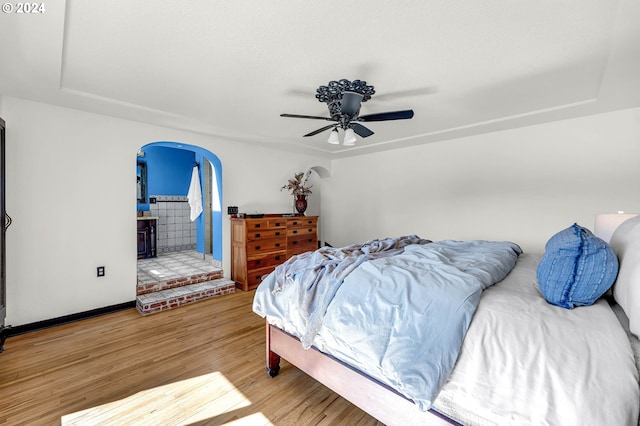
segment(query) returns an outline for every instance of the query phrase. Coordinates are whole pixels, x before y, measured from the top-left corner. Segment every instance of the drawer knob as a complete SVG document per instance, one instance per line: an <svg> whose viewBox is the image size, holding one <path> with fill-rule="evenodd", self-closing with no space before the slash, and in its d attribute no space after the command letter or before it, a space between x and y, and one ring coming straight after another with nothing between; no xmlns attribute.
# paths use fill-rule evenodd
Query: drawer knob
<svg viewBox="0 0 640 426"><path fill-rule="evenodd" d="M260 246L258 245L259 246L255 246L255 248L256 250L260 250Z"/></svg>
<svg viewBox="0 0 640 426"><path fill-rule="evenodd" d="M254 263L256 265L258 265L262 262L260 260L256 260Z"/></svg>
<svg viewBox="0 0 640 426"><path fill-rule="evenodd" d="M296 241L291 242L293 243L293 245L297 244L299 242Z"/></svg>
<svg viewBox="0 0 640 426"><path fill-rule="evenodd" d="M255 224L254 226L255 228L259 228L262 226L259 224Z"/></svg>
<svg viewBox="0 0 640 426"><path fill-rule="evenodd" d="M280 260L280 256L279 255L275 257L275 260L279 261Z"/></svg>
<svg viewBox="0 0 640 426"><path fill-rule="evenodd" d="M275 234L276 236L280 236L280 232L278 230Z"/></svg>
<svg viewBox="0 0 640 426"><path fill-rule="evenodd" d="M275 246L276 247L280 247L280 243L276 243Z"/></svg>
<svg viewBox="0 0 640 426"><path fill-rule="evenodd" d="M298 231L297 230L293 230L293 234L297 234Z"/></svg>
<svg viewBox="0 0 640 426"><path fill-rule="evenodd" d="M255 238L260 238L261 233L260 235L260 233L256 233L255 236Z"/></svg>

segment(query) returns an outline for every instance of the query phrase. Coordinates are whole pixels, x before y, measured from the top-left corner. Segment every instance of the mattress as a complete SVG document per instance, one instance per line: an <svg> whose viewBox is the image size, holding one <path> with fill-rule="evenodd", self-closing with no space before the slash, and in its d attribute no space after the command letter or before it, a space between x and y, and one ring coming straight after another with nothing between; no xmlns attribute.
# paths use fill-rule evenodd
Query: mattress
<svg viewBox="0 0 640 426"><path fill-rule="evenodd" d="M465 338L456 364L448 380L434 403L434 408L446 415L468 425L524 425L528 424L571 425L637 425L640 400L637 368L629 338L606 300L601 299L593 305L568 310L547 303L539 290L535 274L540 255L522 254L512 272L501 282L485 290Z"/></svg>

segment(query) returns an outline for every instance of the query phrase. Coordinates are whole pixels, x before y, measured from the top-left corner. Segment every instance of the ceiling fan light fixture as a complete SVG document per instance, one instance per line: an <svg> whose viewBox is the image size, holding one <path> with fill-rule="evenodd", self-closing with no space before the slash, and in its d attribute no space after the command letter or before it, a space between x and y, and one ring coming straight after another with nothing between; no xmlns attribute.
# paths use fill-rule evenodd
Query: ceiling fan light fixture
<svg viewBox="0 0 640 426"><path fill-rule="evenodd" d="M337 128L334 128L330 133L329 137L327 141L330 144L339 145L340 143L339 138L339 134Z"/></svg>
<svg viewBox="0 0 640 426"><path fill-rule="evenodd" d="M353 146L357 140L355 134L354 130L351 128L349 128L345 130L345 134L343 142L344 147L345 146Z"/></svg>

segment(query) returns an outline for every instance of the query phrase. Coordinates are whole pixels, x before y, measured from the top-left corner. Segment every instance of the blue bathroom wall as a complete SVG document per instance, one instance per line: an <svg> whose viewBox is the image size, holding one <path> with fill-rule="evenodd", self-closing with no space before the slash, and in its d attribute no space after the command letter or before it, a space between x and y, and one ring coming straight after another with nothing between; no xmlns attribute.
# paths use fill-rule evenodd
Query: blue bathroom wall
<svg viewBox="0 0 640 426"><path fill-rule="evenodd" d="M195 153L190 151L164 147L148 147L145 151L145 155L147 162L148 186L150 195L187 195L195 160Z"/></svg>
<svg viewBox="0 0 640 426"><path fill-rule="evenodd" d="M191 151L159 146L149 146L144 148L144 157L138 158L138 161L142 161L147 163L147 183L148 195L187 195L191 179L192 171L194 166L195 154ZM145 204L137 204L137 210L149 211L149 203Z"/></svg>

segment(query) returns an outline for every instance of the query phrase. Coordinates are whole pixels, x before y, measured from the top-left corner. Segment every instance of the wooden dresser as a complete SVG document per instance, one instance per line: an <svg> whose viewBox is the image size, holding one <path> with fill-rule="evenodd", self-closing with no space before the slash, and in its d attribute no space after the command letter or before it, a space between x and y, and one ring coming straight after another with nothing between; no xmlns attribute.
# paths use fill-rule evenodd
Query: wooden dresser
<svg viewBox="0 0 640 426"><path fill-rule="evenodd" d="M275 215L265 215L261 218L243 218L231 217L231 279L235 281L238 288L247 291L257 287L263 276L273 271L277 265L281 264L293 255L317 249L318 245L317 228L318 216L300 216L286 217Z"/></svg>

